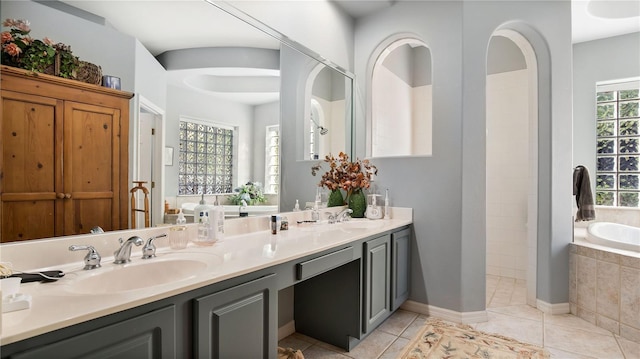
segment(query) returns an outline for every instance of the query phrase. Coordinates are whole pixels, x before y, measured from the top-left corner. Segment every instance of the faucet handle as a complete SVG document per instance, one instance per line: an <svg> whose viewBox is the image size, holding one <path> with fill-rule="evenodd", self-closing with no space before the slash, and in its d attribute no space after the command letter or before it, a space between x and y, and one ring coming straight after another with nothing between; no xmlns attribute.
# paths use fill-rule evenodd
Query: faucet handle
<svg viewBox="0 0 640 359"><path fill-rule="evenodd" d="M85 265L84 270L88 270L97 268L101 267L100 260L101 262L101 257L98 253L93 246L85 245L71 245L69 248L70 251L89 250L87 254L84 258Z"/></svg>
<svg viewBox="0 0 640 359"><path fill-rule="evenodd" d="M142 249L142 253L143 253L142 259L147 259L155 257L156 247L154 243L153 245L153 241L158 238L166 237L168 235L165 233L163 234L149 238L148 240Z"/></svg>
<svg viewBox="0 0 640 359"><path fill-rule="evenodd" d="M330 224L334 224L336 221L337 217L338 216L333 213L328 211L324 214L327 215L328 223Z"/></svg>

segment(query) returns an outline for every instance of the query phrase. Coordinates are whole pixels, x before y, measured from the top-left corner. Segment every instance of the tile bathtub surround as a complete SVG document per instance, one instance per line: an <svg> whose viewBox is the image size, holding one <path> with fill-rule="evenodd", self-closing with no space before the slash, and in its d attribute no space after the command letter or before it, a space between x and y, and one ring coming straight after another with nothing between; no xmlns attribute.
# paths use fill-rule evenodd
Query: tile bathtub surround
<svg viewBox="0 0 640 359"><path fill-rule="evenodd" d="M613 253L579 245L571 244L570 253L570 268L569 293L571 313L576 315L590 323L632 341L640 343L640 258Z"/></svg>
<svg viewBox="0 0 640 359"><path fill-rule="evenodd" d="M634 342L613 334L570 314L560 315L547 315L535 308L524 305L496 308L489 308L489 321L472 325L477 330L499 334L542 346L550 352L552 359L602 359L640 359L640 342ZM294 333L278 342L280 346L300 349L306 359L324 358L343 359L393 359L406 348L419 330L424 324L427 316L401 309L396 312L368 337L363 340L354 350L348 352L298 333Z"/></svg>

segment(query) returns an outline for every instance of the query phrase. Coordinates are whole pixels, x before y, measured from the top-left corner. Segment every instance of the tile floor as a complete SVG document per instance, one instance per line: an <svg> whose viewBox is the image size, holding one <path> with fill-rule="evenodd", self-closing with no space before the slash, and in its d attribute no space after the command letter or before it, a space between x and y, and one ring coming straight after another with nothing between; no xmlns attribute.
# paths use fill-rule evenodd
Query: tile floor
<svg viewBox="0 0 640 359"><path fill-rule="evenodd" d="M526 291L522 293L525 284L510 278L487 276L488 321L471 325L478 330L505 335L521 341L543 346L550 352L553 359L640 359L640 344L627 340L595 326L573 315L548 315L525 304ZM392 359L403 350L424 323L427 316L399 309L349 353L341 349L297 333L292 334L279 342L280 346L303 350L305 359L325 358L330 359Z"/></svg>

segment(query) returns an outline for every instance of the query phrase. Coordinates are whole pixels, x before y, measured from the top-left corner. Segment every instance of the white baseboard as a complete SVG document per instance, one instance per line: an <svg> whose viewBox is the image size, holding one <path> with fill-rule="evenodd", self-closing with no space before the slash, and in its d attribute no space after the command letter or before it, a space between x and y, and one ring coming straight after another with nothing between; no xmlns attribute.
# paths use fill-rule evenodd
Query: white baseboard
<svg viewBox="0 0 640 359"><path fill-rule="evenodd" d="M413 301L408 300L400 307L402 309L446 320L457 323L463 323L467 324L471 323L486 322L488 318L486 310L470 312L459 312Z"/></svg>
<svg viewBox="0 0 640 359"><path fill-rule="evenodd" d="M278 328L278 341L279 341L288 336L294 333L295 333L295 323L293 320L289 322Z"/></svg>
<svg viewBox="0 0 640 359"><path fill-rule="evenodd" d="M543 312L547 314L557 315L560 314L566 314L570 313L570 303L559 303L553 304L545 302L539 299L537 299L536 303L536 307Z"/></svg>

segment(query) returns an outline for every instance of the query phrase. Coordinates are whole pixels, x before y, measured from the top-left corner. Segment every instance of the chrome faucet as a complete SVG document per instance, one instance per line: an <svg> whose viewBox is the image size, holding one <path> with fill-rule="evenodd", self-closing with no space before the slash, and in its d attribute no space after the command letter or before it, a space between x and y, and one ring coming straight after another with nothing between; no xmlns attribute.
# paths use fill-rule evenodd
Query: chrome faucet
<svg viewBox="0 0 640 359"><path fill-rule="evenodd" d="M71 245L69 248L70 251L89 250L87 254L84 258L85 267L82 269L86 270L95 269L101 267L100 260L101 262L101 257L98 253L93 246L85 245Z"/></svg>
<svg viewBox="0 0 640 359"><path fill-rule="evenodd" d="M143 244L144 240L137 236L132 236L124 242L122 238L118 239L121 244L120 248L114 252L114 264L121 264L126 263L130 261L131 249L132 244L139 246Z"/></svg>
<svg viewBox="0 0 640 359"><path fill-rule="evenodd" d="M349 214L353 213L353 210L349 208L346 208L341 211L337 213L334 214L330 212L325 212L328 218L328 223L330 224L334 224L338 222L348 221L350 218Z"/></svg>
<svg viewBox="0 0 640 359"><path fill-rule="evenodd" d="M339 222L347 221L351 218L350 215L351 214L353 213L353 210L349 208L346 208L344 209L336 215L336 220Z"/></svg>
<svg viewBox="0 0 640 359"><path fill-rule="evenodd" d="M156 247L153 243L154 240L158 238L166 237L167 235L166 233L153 237L149 238L148 240L142 249L142 253L143 253L142 259L147 259L155 257Z"/></svg>
<svg viewBox="0 0 640 359"><path fill-rule="evenodd" d="M105 233L103 229L99 226L94 226L90 231L91 234L96 234Z"/></svg>

